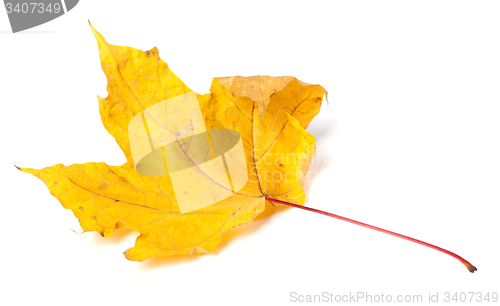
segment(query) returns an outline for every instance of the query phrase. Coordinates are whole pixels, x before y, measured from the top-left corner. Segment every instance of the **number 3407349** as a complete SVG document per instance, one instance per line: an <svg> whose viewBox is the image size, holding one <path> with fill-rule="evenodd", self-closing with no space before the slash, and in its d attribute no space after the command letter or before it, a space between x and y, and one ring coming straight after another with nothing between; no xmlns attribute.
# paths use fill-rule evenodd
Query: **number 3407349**
<svg viewBox="0 0 500 306"><path fill-rule="evenodd" d="M43 3L30 3L24 2L26 3L16 3L18 4L7 3L5 4L8 14L13 13L32 13L30 14L37 13L53 13L58 14L61 10L61 3L50 3L46 5Z"/></svg>

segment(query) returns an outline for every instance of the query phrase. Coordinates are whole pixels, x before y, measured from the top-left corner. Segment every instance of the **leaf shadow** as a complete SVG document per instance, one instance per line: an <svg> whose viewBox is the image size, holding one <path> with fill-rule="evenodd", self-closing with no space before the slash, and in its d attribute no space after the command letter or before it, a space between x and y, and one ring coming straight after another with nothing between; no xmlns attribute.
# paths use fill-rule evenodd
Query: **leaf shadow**
<svg viewBox="0 0 500 306"><path fill-rule="evenodd" d="M290 208L285 206L275 207L273 205L266 201L265 208L263 212L253 219L253 221L242 226L229 231L225 233L220 243L217 247L218 251L225 248L230 244L230 242L234 239L246 237L252 235L262 227L266 223L270 221L270 219L275 218L286 210Z"/></svg>
<svg viewBox="0 0 500 306"><path fill-rule="evenodd" d="M218 256L220 251L228 247L232 240L249 236L260 230L263 225L271 219L284 212L284 211L290 207L276 207L266 202L264 211L253 219L253 221L242 226L229 231L224 234L220 243L216 247L216 252L207 254L189 255L175 255L167 257L156 257L150 258L141 263L141 268L146 269L153 269L159 267L175 266L176 265L192 262L200 259L200 256L204 257L211 256Z"/></svg>
<svg viewBox="0 0 500 306"><path fill-rule="evenodd" d="M308 126L306 130L316 138L317 142L318 143L329 138L335 134L336 129L336 125L337 125L335 121L329 120L327 118L319 117L321 118L316 118L316 120L311 121L310 125Z"/></svg>
<svg viewBox="0 0 500 306"><path fill-rule="evenodd" d="M311 188L318 176L327 169L334 159L331 150L331 141L336 132L336 122L325 118L317 118L321 120L313 121L307 129L307 131L316 137L316 153L309 166L309 169L304 181L303 188L306 195L306 204L307 202L307 196L311 190Z"/></svg>
<svg viewBox="0 0 500 306"><path fill-rule="evenodd" d="M94 234L95 240L94 238L93 243L96 247L103 246L107 246L112 243L117 243L121 242L126 238L131 236L134 235L138 236L138 232L135 231L128 228L123 228L121 229L115 229L112 236L108 237L103 237L96 232L92 232L96 234L95 236Z"/></svg>
<svg viewBox="0 0 500 306"><path fill-rule="evenodd" d="M176 255L161 257L152 257L147 259L140 263L140 269L144 270L148 270L153 269L160 267L165 267L174 266L191 262L199 260L201 255L206 256L211 254L198 254L196 255Z"/></svg>

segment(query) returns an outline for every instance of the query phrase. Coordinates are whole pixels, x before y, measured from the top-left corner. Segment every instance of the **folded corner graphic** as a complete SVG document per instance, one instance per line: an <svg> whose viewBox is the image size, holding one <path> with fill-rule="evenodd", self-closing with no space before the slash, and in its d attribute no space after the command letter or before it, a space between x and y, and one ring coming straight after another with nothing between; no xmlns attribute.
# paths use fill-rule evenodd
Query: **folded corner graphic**
<svg viewBox="0 0 500 306"><path fill-rule="evenodd" d="M59 17L68 12L78 4L79 0L39 0L35 1L23 0L4 0L4 3L12 30L14 33L38 26Z"/></svg>
<svg viewBox="0 0 500 306"><path fill-rule="evenodd" d="M146 109L132 118L128 126L130 146L136 171L140 174L150 176L170 176L174 191L181 214L190 212L216 203L241 190L248 180L247 165L242 140L238 132L228 129L206 129L197 98L195 93L188 93L158 103Z"/></svg>

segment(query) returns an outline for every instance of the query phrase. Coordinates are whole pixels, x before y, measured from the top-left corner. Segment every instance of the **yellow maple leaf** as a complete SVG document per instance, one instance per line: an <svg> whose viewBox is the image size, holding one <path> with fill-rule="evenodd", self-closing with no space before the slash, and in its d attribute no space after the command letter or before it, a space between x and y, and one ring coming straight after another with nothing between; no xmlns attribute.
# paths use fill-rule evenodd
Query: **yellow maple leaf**
<svg viewBox="0 0 500 306"><path fill-rule="evenodd" d="M76 164L65 166L61 164L41 169L18 168L24 172L31 173L42 180L66 209L71 209L79 221L83 231L96 231L105 237L111 236L116 229L127 227L140 233L133 248L128 249L125 253L127 259L141 261L153 256L166 256L176 254L196 254L213 252L225 232L250 221L265 209L266 198L304 205L304 193L301 186L315 151L315 138L305 130L315 115L319 112L325 90L321 86L304 83L293 77L273 77L265 76L214 78L209 94L196 96L207 129L232 129L240 134L244 148L248 174L248 183L239 191L218 203L187 213L181 214L168 172L166 176L148 176L139 174L134 166L129 137L128 125L132 118L152 106L162 101L192 92L169 68L160 58L157 47L145 52L134 48L111 45L91 26L97 40L102 68L107 78L108 97L99 99L99 109L102 121L106 129L115 139L125 155L127 162L121 166L110 166L103 163Z"/></svg>

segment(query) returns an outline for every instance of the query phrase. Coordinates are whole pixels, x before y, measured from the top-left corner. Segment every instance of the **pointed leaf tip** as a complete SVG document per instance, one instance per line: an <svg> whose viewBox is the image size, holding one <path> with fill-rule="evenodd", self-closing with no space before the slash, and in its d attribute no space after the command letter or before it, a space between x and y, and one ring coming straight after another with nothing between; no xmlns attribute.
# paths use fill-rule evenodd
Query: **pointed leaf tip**
<svg viewBox="0 0 500 306"><path fill-rule="evenodd" d="M90 22L90 20L88 20L89 24L90 27L95 37L98 41L98 43L100 39L104 40L103 36L96 30Z"/></svg>

